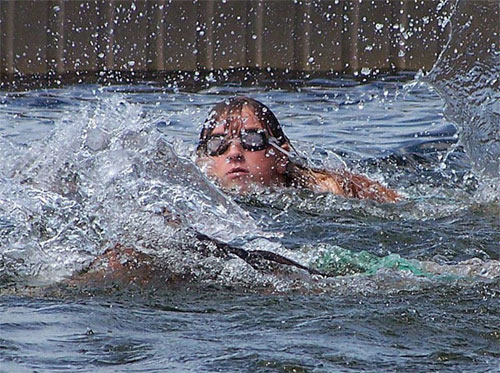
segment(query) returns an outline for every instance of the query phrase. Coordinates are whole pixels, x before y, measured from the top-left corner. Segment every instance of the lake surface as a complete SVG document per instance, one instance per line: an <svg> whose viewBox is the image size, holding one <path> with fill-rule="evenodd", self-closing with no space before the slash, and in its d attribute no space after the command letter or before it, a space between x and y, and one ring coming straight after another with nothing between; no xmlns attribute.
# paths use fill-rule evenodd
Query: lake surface
<svg viewBox="0 0 500 373"><path fill-rule="evenodd" d="M0 371L228 371L301 372L362 371L494 371L498 368L500 332L499 325L498 200L489 195L458 140L457 128L443 116L443 102L431 86L406 74L363 83L347 79L318 79L246 86L235 84L209 85L188 91L146 82L125 86L78 85L57 89L0 94L1 177L0 206ZM248 95L269 105L283 125L285 131L302 154L317 165L333 168L343 165L399 190L407 198L396 204L382 204L302 191L282 190L241 197L223 193L194 166L194 150L201 125L213 104L238 93ZM191 274L190 281L139 286L66 287L59 282L87 266L94 258L116 242L154 254L170 272ZM191 229L243 248L270 250L330 273L328 279L290 271L276 273L256 270L240 259L225 260L197 251ZM168 228L161 215L162 207L174 212L181 222L181 229Z"/></svg>

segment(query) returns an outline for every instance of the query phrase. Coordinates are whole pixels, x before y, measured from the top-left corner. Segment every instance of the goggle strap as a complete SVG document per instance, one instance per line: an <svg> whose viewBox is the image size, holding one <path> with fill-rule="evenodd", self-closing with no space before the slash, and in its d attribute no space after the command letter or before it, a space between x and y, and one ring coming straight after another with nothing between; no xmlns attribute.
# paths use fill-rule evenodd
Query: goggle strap
<svg viewBox="0 0 500 373"><path fill-rule="evenodd" d="M287 156L289 160L300 167L306 167L307 165L307 160L305 157L301 157L296 154L293 154L282 148L278 143L276 138L274 137L269 137L268 141L270 145L281 152Z"/></svg>

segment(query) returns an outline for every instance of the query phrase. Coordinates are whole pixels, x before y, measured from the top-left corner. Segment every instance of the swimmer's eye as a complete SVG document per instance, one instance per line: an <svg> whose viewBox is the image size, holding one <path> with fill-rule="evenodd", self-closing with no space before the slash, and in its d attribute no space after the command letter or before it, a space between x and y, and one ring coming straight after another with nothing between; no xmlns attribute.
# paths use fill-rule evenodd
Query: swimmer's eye
<svg viewBox="0 0 500 373"><path fill-rule="evenodd" d="M215 135L209 137L206 142L206 150L207 154L211 156L215 156L223 154L227 149L229 147L229 143L225 143L225 136L223 135Z"/></svg>
<svg viewBox="0 0 500 373"><path fill-rule="evenodd" d="M248 130L241 133L240 138L241 143L243 147L247 150L253 151L257 151L262 150L268 147L268 137L266 131L262 130Z"/></svg>

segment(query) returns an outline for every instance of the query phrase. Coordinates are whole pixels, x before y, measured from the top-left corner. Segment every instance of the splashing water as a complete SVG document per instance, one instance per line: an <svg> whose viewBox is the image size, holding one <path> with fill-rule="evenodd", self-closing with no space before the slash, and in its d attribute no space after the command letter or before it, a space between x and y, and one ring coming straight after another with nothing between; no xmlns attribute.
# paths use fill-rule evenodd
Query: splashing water
<svg viewBox="0 0 500 373"><path fill-rule="evenodd" d="M32 140L26 132L20 144L4 136L0 142L0 246L0 277L52 282L87 267L92 260L106 249L118 243L158 255L175 267L197 268L208 281L217 278L226 283L265 284L272 282L282 289L275 278L253 271L242 261L230 260L225 262L193 255L189 250L195 244L188 231L196 231L225 242L232 242L247 249L266 249L339 274L364 272L375 273L384 268L399 268L420 276L422 272L420 262L431 260L446 264L479 257L486 261L494 257L493 242L497 241L494 221L497 208L499 155L498 28L480 29L481 17L494 18L499 12L490 2L482 2L477 11L470 11L466 2L456 2L451 20L450 40L430 73L406 85L376 82L373 86L313 79L297 92L270 91L229 86L201 90L187 101L205 100L201 111L173 101L183 93L165 94L144 100L112 89L94 89L84 104L52 119L56 124L48 138ZM225 195L206 178L191 159L191 145L194 131L183 122L195 123L220 96L249 93L274 108L301 152L319 167L336 168L348 165L362 171L369 170L372 177L387 181L407 194L408 200L395 206L381 206L365 201L347 201L334 196L316 195L306 192L287 191L246 198ZM428 115L427 108L438 112L442 103L433 96L409 117L397 118L408 108L396 109L396 105L429 99L429 84L437 91L446 105L445 116L459 128L459 143L440 113ZM459 147L464 147L471 162L472 177L464 165ZM479 226L474 237L463 233L463 226ZM53 96L61 102L69 102L63 90ZM437 237L435 222L450 236ZM169 101L164 114L156 110L163 100ZM479 178L479 188L472 182ZM431 124L420 127L420 121ZM488 276L496 277L493 269ZM436 153L439 165L434 164Z"/></svg>
<svg viewBox="0 0 500 373"><path fill-rule="evenodd" d="M408 76L385 77L362 85L349 79L314 79L271 86L249 87L229 84L191 92L173 91L150 83L116 87L76 86L50 90L0 94L0 370L110 369L140 370L245 371L372 371L377 369L419 371L496 371L498 367L500 263L498 259L499 226L498 181L498 80L498 2L454 2L453 15L442 22L451 27L450 40L431 73L408 82ZM380 204L299 190L282 190L247 196L224 195L203 175L192 160L197 128L215 102L234 94L249 95L269 105L298 149L318 167L350 167L401 191L407 200L396 204ZM142 288L78 289L76 294L59 280L88 267L93 260L117 242L152 256L167 271L193 275L178 288L162 281ZM193 230L252 251L262 249L279 253L335 277L310 276L298 271L255 269L238 257L221 257L201 249ZM418 33L419 23L406 31ZM413 1L400 6L421 6ZM449 1L440 1L438 7L446 7Z"/></svg>
<svg viewBox="0 0 500 373"><path fill-rule="evenodd" d="M422 79L429 83L439 92L445 103L445 116L456 124L460 132L460 142L470 157L474 171L481 180L483 187L477 197L484 201L498 200L500 195L500 90L499 71L500 61L498 20L500 16L498 3L494 1L477 1L473 2L457 1L450 19L451 31L449 40L430 73Z"/></svg>
<svg viewBox="0 0 500 373"><path fill-rule="evenodd" d="M168 221L176 221L180 227L189 228L225 241L258 234L259 230L248 214L214 187L191 161L176 154L172 141L157 131L154 119L143 115L140 107L115 98L101 101L95 108L85 108L75 115L79 120L62 119L49 138L25 148L18 148L6 142L2 143L2 166L0 171L5 181L0 193L2 215L9 218L2 222L2 263L9 263L10 272L28 276L40 274L48 278L60 278L82 268L107 246L120 243L140 249L169 248L174 245L173 238L178 239Z"/></svg>
<svg viewBox="0 0 500 373"><path fill-rule="evenodd" d="M397 185L412 197L402 204L383 206L365 201L343 200L331 195L315 195L308 192L286 191L242 198L224 194L207 179L190 159L191 146L175 138L175 127L194 114L181 105L183 113L162 114L157 111L145 111L145 105L130 103L130 97L103 92L92 101L74 109L77 114L62 113L50 136L24 145L3 139L0 147L2 187L1 192L2 255L1 262L3 277L25 278L31 282L55 281L87 267L94 258L117 243L156 255L174 270L196 272L199 279L259 287L271 283L274 288L284 290L294 283L254 270L241 260L221 260L195 253L196 239L188 232L196 231L225 242L232 242L248 250L268 250L312 266L321 258L340 257L340 266L357 268L352 272L376 272L383 268L398 268L403 271L405 257L428 260L443 254L447 263L480 255L484 260L490 258L489 238L484 251L466 244L451 251L431 244L415 250L418 243L406 238L400 241L400 236L412 235L413 225L420 224L422 242L427 242L435 229L433 222L467 215L474 201L463 187L461 179L456 182L432 172L433 181L424 172L422 182L416 182L414 168L409 168L410 173L394 174ZM330 147L325 149L314 140L297 142L303 154L325 167L343 167L344 163ZM399 96L384 95L382 104L376 100L366 101L364 109L374 114L386 106L390 113ZM345 104L336 103L341 109L334 114L352 116L348 109L357 91L353 89ZM363 265L353 265L358 259L357 252L364 250L374 257ZM323 89L314 88L301 94L324 101ZM387 120L383 111L368 124L374 128ZM426 87L412 85L410 93L423 91ZM380 173L385 161L375 163L375 172ZM329 269L327 262L323 268L337 275L346 272ZM406 144L408 135L403 132L400 142ZM361 86L358 94L362 97L366 95ZM188 136L190 143L195 135L191 132ZM288 101L294 94L285 93ZM309 131L310 123L305 123L304 128ZM260 100L274 100L271 96ZM328 124L328 118L320 120Z"/></svg>

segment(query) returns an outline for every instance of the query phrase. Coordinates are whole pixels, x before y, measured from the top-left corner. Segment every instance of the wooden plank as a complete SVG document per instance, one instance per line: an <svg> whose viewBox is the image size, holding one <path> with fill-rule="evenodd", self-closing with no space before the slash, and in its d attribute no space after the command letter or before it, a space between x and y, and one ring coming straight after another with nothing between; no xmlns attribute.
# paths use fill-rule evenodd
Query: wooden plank
<svg viewBox="0 0 500 373"><path fill-rule="evenodd" d="M263 38L264 16L264 1L254 1L250 0L246 2L247 16L246 48L246 60L247 66L258 68L262 67L263 57Z"/></svg>
<svg viewBox="0 0 500 373"><path fill-rule="evenodd" d="M309 44L311 61L309 62L313 71L343 71L342 54L342 32L343 4L338 1L314 1L311 6L310 17L311 28L310 33L310 42Z"/></svg>
<svg viewBox="0 0 500 373"><path fill-rule="evenodd" d="M364 75L375 74L380 71L386 71L391 69L391 65L390 58L391 54L390 37L390 31L392 23L391 14L391 8L395 2L375 1L365 5L362 4L359 8L359 21L357 26L358 34L358 48L355 52L357 56L358 66L358 72Z"/></svg>
<svg viewBox="0 0 500 373"><path fill-rule="evenodd" d="M406 15L406 28L399 30L402 36L401 39L405 41L405 59L406 57L405 69L415 71L422 69L428 71L433 65L442 49L440 37L441 33L436 31L440 30L437 8L437 3L432 6L424 7L417 3L407 0L404 14ZM450 5L447 5L448 10Z"/></svg>
<svg viewBox="0 0 500 373"><path fill-rule="evenodd" d="M200 51L196 41L197 15L197 3L190 1L174 1L166 3L164 10L163 19L165 28L164 51L164 66L165 70L171 70L192 71L197 69L197 56Z"/></svg>
<svg viewBox="0 0 500 373"><path fill-rule="evenodd" d="M247 5L245 1L228 1L224 2L216 1L214 3L213 26L212 30L213 34L213 68L218 69L230 69L245 66L247 59L246 55L247 47L246 43L247 39L246 35L247 17L246 13L247 9Z"/></svg>
<svg viewBox="0 0 500 373"><path fill-rule="evenodd" d="M11 76L14 74L14 23L14 1L1 1L0 4L0 74Z"/></svg>
<svg viewBox="0 0 500 373"><path fill-rule="evenodd" d="M153 2L151 10L151 21L148 28L148 36L149 40L148 51L148 68L154 71L163 71L165 68L165 51L164 47L165 33L165 24L163 16L165 10L166 2L165 0L158 0Z"/></svg>
<svg viewBox="0 0 500 373"><path fill-rule="evenodd" d="M44 74L48 72L47 59L47 38L48 20L47 3L43 1L42 2L20 1L14 3L13 15L14 19L12 43L13 63L15 72L21 74Z"/></svg>
<svg viewBox="0 0 500 373"><path fill-rule="evenodd" d="M277 1L265 1L263 5L263 17L262 34L256 36L261 38L262 48L262 62L261 67L265 68L267 67L281 69L288 69L292 70L294 67L294 39L295 7L293 2L275 0Z"/></svg>
<svg viewBox="0 0 500 373"><path fill-rule="evenodd" d="M153 15L151 4L143 1L132 2L128 1L114 1L112 7L112 15L110 23L112 27L111 35L113 36L112 46L113 64L108 69L131 72L136 71L143 71L147 70L152 61L148 59L151 39L149 33L149 29L150 19Z"/></svg>
<svg viewBox="0 0 500 373"><path fill-rule="evenodd" d="M75 73L87 71L95 72L114 67L112 58L107 60L107 56L112 56L112 51L110 48L109 20L107 18L107 10L104 3L96 1L66 1L64 9L65 19L63 30L64 30L64 40L63 59L64 71L70 73Z"/></svg>
<svg viewBox="0 0 500 373"><path fill-rule="evenodd" d="M55 76L65 73L64 43L65 35L64 29L65 15L65 2L62 0L57 1L47 1L48 20L47 41L47 61L49 73Z"/></svg>
<svg viewBox="0 0 500 373"><path fill-rule="evenodd" d="M343 2L343 15L342 20L343 22L341 31L342 37L341 52L342 50L342 71L352 73L360 69L359 60L359 35L358 30L360 22L359 11L360 3L355 0L353 1L347 0Z"/></svg>

